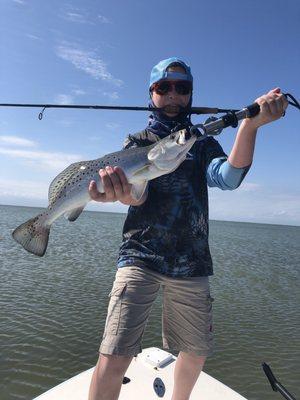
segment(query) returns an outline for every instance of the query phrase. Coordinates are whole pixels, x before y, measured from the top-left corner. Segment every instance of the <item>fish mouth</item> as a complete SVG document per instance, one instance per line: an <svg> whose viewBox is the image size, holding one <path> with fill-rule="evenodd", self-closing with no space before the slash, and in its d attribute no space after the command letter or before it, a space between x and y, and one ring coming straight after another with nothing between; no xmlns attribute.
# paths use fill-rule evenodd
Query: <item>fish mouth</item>
<svg viewBox="0 0 300 400"><path fill-rule="evenodd" d="M174 161L176 161L180 159L184 160L186 156L187 153L196 141L196 136L192 135L189 130L187 130L185 129L176 141L177 144L183 148L181 150L175 158Z"/></svg>
<svg viewBox="0 0 300 400"><path fill-rule="evenodd" d="M180 146L184 146L188 145L189 141L193 138L193 136L189 130L187 129L182 130L184 131L180 131L180 133L177 139L176 140L176 144L178 144Z"/></svg>

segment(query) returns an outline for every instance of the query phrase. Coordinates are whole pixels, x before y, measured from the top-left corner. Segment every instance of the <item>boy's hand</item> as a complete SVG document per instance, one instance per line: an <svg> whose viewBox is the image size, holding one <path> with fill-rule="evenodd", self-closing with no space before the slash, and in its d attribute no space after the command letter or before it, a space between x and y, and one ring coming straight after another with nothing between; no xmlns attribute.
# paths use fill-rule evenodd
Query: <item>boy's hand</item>
<svg viewBox="0 0 300 400"><path fill-rule="evenodd" d="M281 92L281 88L275 88L264 95L260 97L255 100L260 106L260 112L256 117L246 119L245 122L249 125L256 129L261 126L269 123L278 119L282 117L288 105L288 102L286 98Z"/></svg>
<svg viewBox="0 0 300 400"><path fill-rule="evenodd" d="M89 187L89 193L91 197L94 201L101 202L114 202L119 201L126 205L137 205L138 201L131 196L131 189L132 185L128 183L126 176L122 169L119 167L112 167L108 166L104 169L100 169L99 174L102 181L104 193L99 192L95 181L91 181Z"/></svg>

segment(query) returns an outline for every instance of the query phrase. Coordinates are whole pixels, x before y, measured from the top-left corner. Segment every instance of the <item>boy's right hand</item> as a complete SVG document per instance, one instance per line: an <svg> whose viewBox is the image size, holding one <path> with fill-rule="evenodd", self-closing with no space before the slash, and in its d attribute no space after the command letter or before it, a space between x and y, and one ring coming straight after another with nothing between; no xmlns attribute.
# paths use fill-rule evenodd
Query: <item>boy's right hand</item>
<svg viewBox="0 0 300 400"><path fill-rule="evenodd" d="M128 181L124 172L120 167L112 167L108 166L104 169L100 169L99 173L104 189L104 193L99 192L95 181L91 181L89 185L89 193L92 200L99 202L114 202L119 201L126 205L137 205L141 204L141 199L138 201L131 196L131 191L132 185Z"/></svg>

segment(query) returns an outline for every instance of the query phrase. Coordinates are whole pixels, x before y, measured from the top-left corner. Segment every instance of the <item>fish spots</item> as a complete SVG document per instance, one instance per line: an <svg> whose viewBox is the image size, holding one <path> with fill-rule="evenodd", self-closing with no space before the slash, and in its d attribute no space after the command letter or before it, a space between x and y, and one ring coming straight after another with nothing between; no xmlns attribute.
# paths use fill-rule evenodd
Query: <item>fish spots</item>
<svg viewBox="0 0 300 400"><path fill-rule="evenodd" d="M81 161L70 165L58 175L54 179L50 185L49 190L49 206L52 205L54 209L56 201L62 202L66 198L76 193L77 187L81 192L85 186L86 182L96 178L99 172L99 169L108 166L112 166L119 165L121 160L121 152L117 152L101 158L89 161ZM53 209L49 207L49 211Z"/></svg>
<svg viewBox="0 0 300 400"><path fill-rule="evenodd" d="M103 167L105 165L111 165L116 163L120 161L120 157L119 157L115 155L110 155L112 156L107 156L105 160L105 163L103 163Z"/></svg>

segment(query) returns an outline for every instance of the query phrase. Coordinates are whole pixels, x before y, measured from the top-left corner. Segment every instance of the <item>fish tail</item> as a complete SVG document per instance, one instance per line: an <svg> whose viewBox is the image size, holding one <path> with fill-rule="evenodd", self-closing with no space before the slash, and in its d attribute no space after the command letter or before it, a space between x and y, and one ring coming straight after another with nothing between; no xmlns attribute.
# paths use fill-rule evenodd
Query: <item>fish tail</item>
<svg viewBox="0 0 300 400"><path fill-rule="evenodd" d="M47 248L50 230L50 226L44 222L48 221L44 212L17 227L13 232L12 235L15 240L24 247L24 249L31 253L42 257L45 253Z"/></svg>

